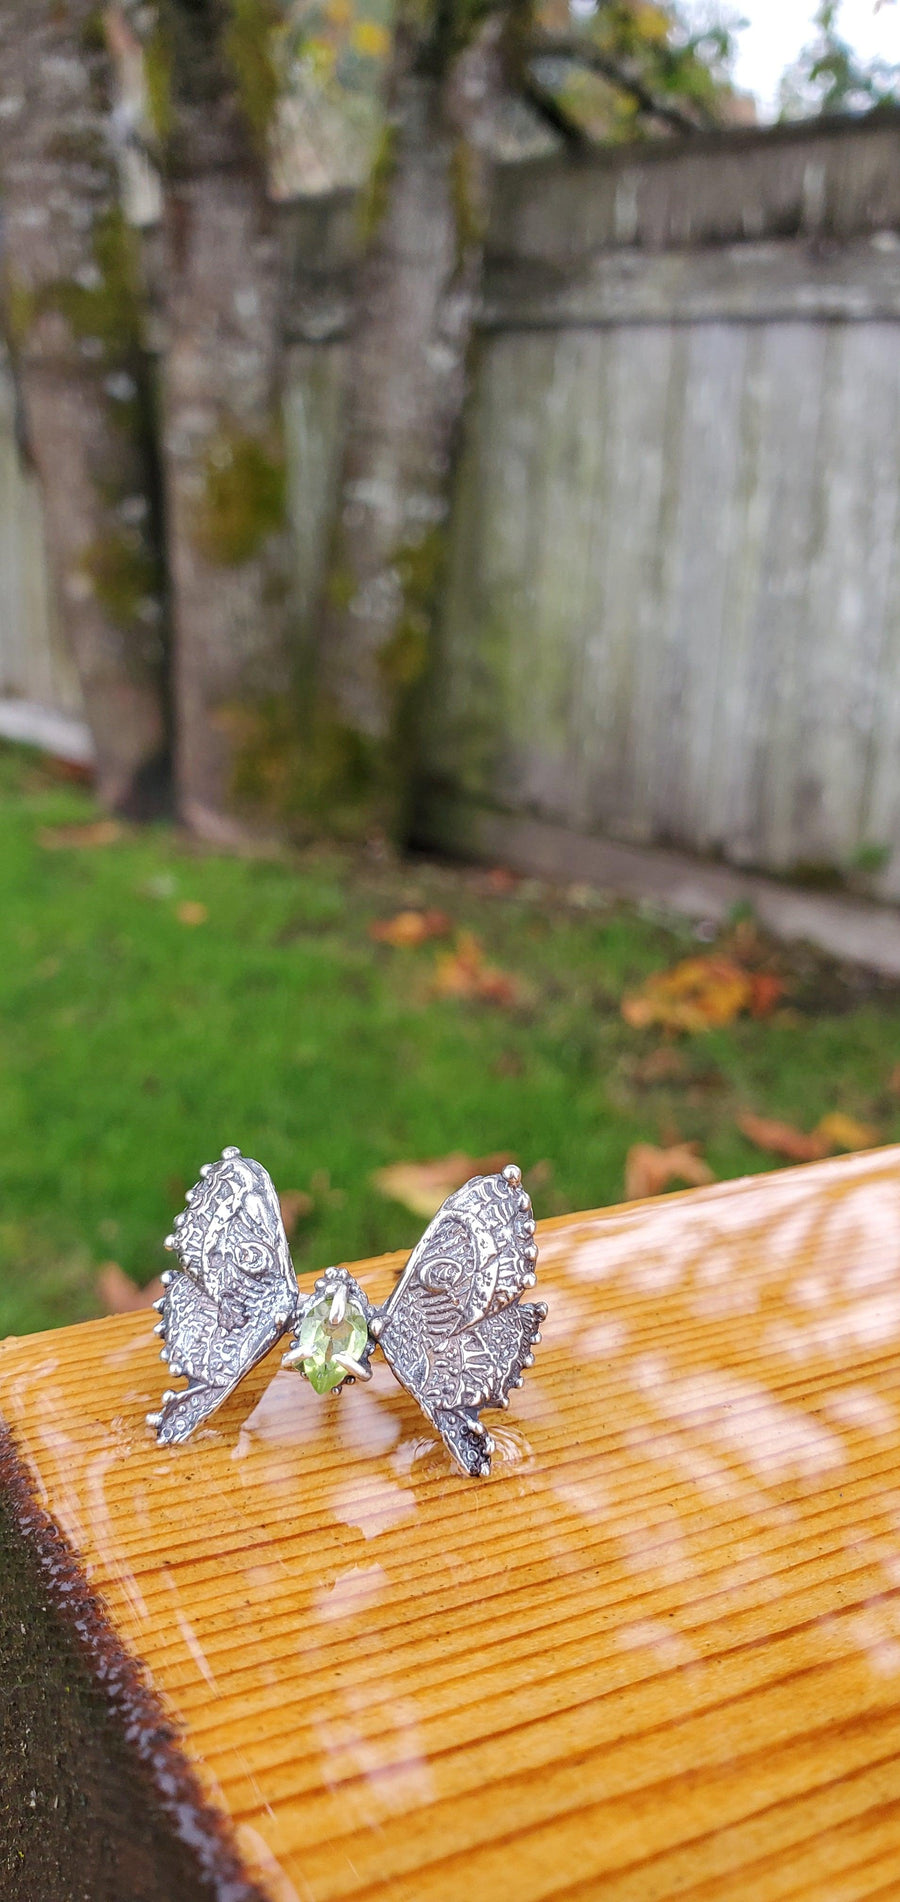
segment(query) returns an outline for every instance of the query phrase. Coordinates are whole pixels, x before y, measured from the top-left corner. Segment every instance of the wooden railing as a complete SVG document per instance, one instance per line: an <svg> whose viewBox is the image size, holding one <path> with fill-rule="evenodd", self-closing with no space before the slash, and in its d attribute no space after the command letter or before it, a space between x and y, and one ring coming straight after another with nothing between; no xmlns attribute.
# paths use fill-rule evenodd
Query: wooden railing
<svg viewBox="0 0 900 1902"><path fill-rule="evenodd" d="M5 1537L0 1556L0 1710L18 1714L2 1733L0 1891L7 1898L141 1902L171 1896L527 1902L549 1897L754 1902L896 1895L900 1850L900 1150L891 1150L540 1226L539 1281L550 1310L534 1368L495 1431L499 1449L489 1481L463 1479L382 1365L370 1387L327 1402L270 1358L194 1443L161 1451L142 1422L161 1379L148 1313L6 1343L0 1351ZM387 1292L396 1263L364 1265L369 1292Z"/></svg>

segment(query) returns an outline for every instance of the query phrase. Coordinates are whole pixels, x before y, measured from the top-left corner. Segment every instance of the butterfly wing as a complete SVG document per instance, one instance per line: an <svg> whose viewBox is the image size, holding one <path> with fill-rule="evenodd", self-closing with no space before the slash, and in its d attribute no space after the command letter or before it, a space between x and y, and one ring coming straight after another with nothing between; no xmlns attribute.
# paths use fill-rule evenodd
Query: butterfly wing
<svg viewBox="0 0 900 1902"><path fill-rule="evenodd" d="M162 1354L174 1376L187 1374L187 1388L164 1393L161 1413L147 1416L161 1444L180 1442L212 1414L243 1377L293 1323L299 1293L276 1194L270 1176L260 1164L228 1148L219 1162L206 1166L166 1244L177 1253L180 1266L162 1277L167 1284L157 1330L164 1342Z"/></svg>
<svg viewBox="0 0 900 1902"><path fill-rule="evenodd" d="M464 1471L472 1475L489 1473L492 1443L478 1416L482 1407L506 1407L509 1388L520 1385L547 1309L541 1303L522 1303L521 1294L534 1283L535 1242L531 1203L512 1164L502 1175L474 1178L447 1199L418 1244L379 1318L378 1341L395 1375L419 1403Z"/></svg>

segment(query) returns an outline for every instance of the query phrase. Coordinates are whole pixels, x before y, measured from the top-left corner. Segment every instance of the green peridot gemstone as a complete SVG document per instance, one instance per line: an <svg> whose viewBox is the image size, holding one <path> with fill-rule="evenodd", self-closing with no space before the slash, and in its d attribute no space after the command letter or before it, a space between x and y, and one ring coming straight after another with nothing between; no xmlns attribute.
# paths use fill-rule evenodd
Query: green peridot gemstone
<svg viewBox="0 0 900 1902"><path fill-rule="evenodd" d="M333 1355L338 1352L358 1361L366 1348L368 1336L366 1316L356 1301L349 1297L342 1321L332 1323L329 1318L333 1295L328 1295L311 1304L304 1314L297 1338L297 1347L291 1357L293 1363L302 1362L303 1371L316 1392L323 1395L333 1390L346 1378L346 1370L334 1361Z"/></svg>

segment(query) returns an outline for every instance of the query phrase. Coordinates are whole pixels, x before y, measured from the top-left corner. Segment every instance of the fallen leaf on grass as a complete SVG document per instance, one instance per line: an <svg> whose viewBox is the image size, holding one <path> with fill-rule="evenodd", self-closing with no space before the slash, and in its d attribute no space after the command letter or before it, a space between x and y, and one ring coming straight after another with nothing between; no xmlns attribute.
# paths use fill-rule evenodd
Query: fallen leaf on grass
<svg viewBox="0 0 900 1902"><path fill-rule="evenodd" d="M369 926L369 935L374 941L385 943L398 948L415 948L433 939L448 936L453 925L447 914L437 909L430 909L425 911L404 910L389 919L372 921Z"/></svg>
<svg viewBox="0 0 900 1902"><path fill-rule="evenodd" d="M754 972L749 974L749 981L751 989L749 1004L750 1014L756 1018L763 1018L769 1016L784 995L786 988L785 981L776 974L767 972Z"/></svg>
<svg viewBox="0 0 900 1902"><path fill-rule="evenodd" d="M471 932L459 932L454 950L443 954L437 960L432 988L434 996L490 1002L505 1007L514 1006L522 997L522 987L515 976L487 963L479 940Z"/></svg>
<svg viewBox="0 0 900 1902"><path fill-rule="evenodd" d="M279 1199L282 1220L287 1238L291 1239L300 1221L306 1218L312 1213L314 1206L313 1197L305 1191L298 1190L288 1191L281 1192Z"/></svg>
<svg viewBox="0 0 900 1902"><path fill-rule="evenodd" d="M386 1197L401 1204L420 1217L430 1218L437 1213L446 1197L474 1176L497 1173L513 1159L507 1152L475 1159L462 1152L453 1152L445 1157L425 1162L401 1162L376 1171L371 1178L374 1186Z"/></svg>
<svg viewBox="0 0 900 1902"><path fill-rule="evenodd" d="M900 1096L900 1062L893 1067L887 1085L889 1091L893 1094Z"/></svg>
<svg viewBox="0 0 900 1902"><path fill-rule="evenodd" d="M119 821L112 819L103 820L82 824L42 828L38 834L38 841L41 847L48 850L102 848L118 842L123 837L123 827Z"/></svg>
<svg viewBox="0 0 900 1902"><path fill-rule="evenodd" d="M821 1159L838 1150L856 1150L873 1146L878 1141L878 1130L840 1112L833 1112L823 1117L815 1129L807 1133L786 1122L758 1116L751 1112L744 1112L736 1118L737 1127L756 1147L789 1160L802 1163Z"/></svg>
<svg viewBox="0 0 900 1902"><path fill-rule="evenodd" d="M656 1026L676 1031L695 1032L731 1023L740 1012L752 1008L753 987L750 975L733 961L718 957L693 957L681 961L668 971L652 974L638 990L625 994L621 1006L622 1017L633 1028L641 1029Z"/></svg>
<svg viewBox="0 0 900 1902"><path fill-rule="evenodd" d="M873 1126L863 1123L839 1110L824 1116L817 1126L817 1133L828 1141L831 1150L855 1151L875 1146L879 1140L879 1130Z"/></svg>
<svg viewBox="0 0 900 1902"><path fill-rule="evenodd" d="M762 1117L750 1112L743 1112L736 1117L737 1127L756 1147L793 1161L802 1162L819 1159L827 1154L829 1149L828 1141L816 1131L807 1134L794 1126L776 1119Z"/></svg>
<svg viewBox="0 0 900 1902"><path fill-rule="evenodd" d="M208 907L200 901L184 900L177 905L175 914L178 921L187 927L196 927L206 922L208 918Z"/></svg>
<svg viewBox="0 0 900 1902"><path fill-rule="evenodd" d="M674 1180L690 1186L706 1186L715 1180L714 1173L698 1152L700 1146L693 1142L683 1142L666 1148L644 1143L633 1145L628 1151L625 1168L625 1193L627 1201L640 1200L660 1194Z"/></svg>
<svg viewBox="0 0 900 1902"><path fill-rule="evenodd" d="M110 1261L101 1265L96 1277L96 1292L105 1312L109 1314L121 1314L151 1307L164 1292L162 1280L156 1279L142 1289L122 1270L118 1263Z"/></svg>

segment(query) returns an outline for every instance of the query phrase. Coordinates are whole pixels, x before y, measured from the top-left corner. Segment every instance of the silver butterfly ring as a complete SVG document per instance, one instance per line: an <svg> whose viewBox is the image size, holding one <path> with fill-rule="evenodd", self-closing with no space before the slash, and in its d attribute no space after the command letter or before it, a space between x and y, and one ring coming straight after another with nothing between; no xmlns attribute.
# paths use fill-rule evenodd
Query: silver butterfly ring
<svg viewBox="0 0 900 1902"><path fill-rule="evenodd" d="M478 1415L486 1407L507 1408L509 1389L520 1386L546 1312L545 1304L520 1300L534 1283L537 1249L531 1204L515 1164L494 1175L473 1178L446 1200L420 1240L383 1308L375 1308L347 1269L329 1267L306 1296L298 1288L274 1184L264 1168L232 1146L204 1169L165 1245L179 1256L179 1268L164 1272L165 1293L155 1305L162 1315L154 1331L164 1339L161 1354L174 1378L187 1376L187 1387L163 1393L161 1411L146 1416L161 1444L181 1443L221 1405L245 1375L288 1330L293 1336L282 1364L301 1372L321 1395L371 1378L370 1355L378 1345L395 1376L421 1407L466 1475L488 1475L494 1443Z"/></svg>

